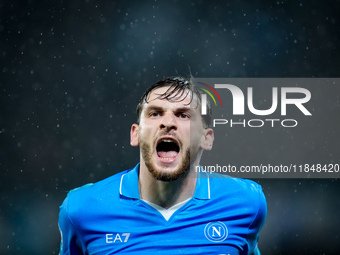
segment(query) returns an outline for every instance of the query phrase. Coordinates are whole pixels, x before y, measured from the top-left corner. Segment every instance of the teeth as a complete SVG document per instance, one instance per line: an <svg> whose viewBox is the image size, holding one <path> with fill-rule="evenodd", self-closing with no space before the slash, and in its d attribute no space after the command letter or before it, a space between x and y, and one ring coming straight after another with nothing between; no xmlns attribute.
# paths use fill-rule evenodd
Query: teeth
<svg viewBox="0 0 340 255"><path fill-rule="evenodd" d="M160 141L165 142L175 142L173 140L169 139L163 139Z"/></svg>

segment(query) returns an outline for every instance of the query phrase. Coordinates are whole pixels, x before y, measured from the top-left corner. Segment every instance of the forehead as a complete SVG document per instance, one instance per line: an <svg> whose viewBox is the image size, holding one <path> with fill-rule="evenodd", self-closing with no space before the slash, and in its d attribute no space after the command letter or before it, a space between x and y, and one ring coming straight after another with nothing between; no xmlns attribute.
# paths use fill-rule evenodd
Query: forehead
<svg viewBox="0 0 340 255"><path fill-rule="evenodd" d="M189 105L192 100L191 101L192 96L192 92L187 89L180 91L175 91L171 93L172 92L174 88L171 88L170 85L168 86L160 87L155 89L151 91L147 100L149 102L155 101L157 100L173 102L180 102L184 104Z"/></svg>
<svg viewBox="0 0 340 255"><path fill-rule="evenodd" d="M174 91L175 87L171 87L170 85L166 85L166 86L159 87L152 90L149 94L146 99L146 102L144 102L144 106L149 104L150 105L161 104L161 106L165 107L166 105L171 107L175 107L175 105L179 107L198 108L199 102L197 95L196 95L190 90L189 89L179 90Z"/></svg>
<svg viewBox="0 0 340 255"><path fill-rule="evenodd" d="M163 111L167 111L169 110L174 112L179 111L190 111L192 120L197 120L201 119L200 108L201 103L199 95L188 89L185 89L181 91L177 91L173 92L174 87L173 87L169 86L165 86L156 88L151 91L147 96L143 102L140 109L140 113L139 117L143 118L147 112L153 109L160 109Z"/></svg>

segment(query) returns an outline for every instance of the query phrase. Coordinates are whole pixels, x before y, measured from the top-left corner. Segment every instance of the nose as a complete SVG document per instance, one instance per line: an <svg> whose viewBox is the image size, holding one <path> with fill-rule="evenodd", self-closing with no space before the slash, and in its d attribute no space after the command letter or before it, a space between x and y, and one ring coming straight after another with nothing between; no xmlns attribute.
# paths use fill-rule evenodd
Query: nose
<svg viewBox="0 0 340 255"><path fill-rule="evenodd" d="M160 128L162 129L166 129L168 131L173 130L177 130L177 127L176 116L175 116L171 113L166 113L161 120L160 124Z"/></svg>

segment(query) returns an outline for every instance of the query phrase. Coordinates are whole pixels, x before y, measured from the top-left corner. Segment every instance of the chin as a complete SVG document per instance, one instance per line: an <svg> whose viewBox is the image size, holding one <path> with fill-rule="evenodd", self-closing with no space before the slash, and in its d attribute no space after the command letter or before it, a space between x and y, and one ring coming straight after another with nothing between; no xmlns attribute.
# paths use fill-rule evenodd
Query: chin
<svg viewBox="0 0 340 255"><path fill-rule="evenodd" d="M188 175L190 168L190 152L187 152L187 154L181 162L174 162L172 162L177 164L169 164L167 165L162 163L159 165L153 164L149 161L150 162L145 162L147 167L149 171L155 179L166 182L174 181L180 179L184 178ZM179 161L179 158L177 158L176 161L178 160Z"/></svg>
<svg viewBox="0 0 340 255"><path fill-rule="evenodd" d="M185 177L188 175L190 168L190 150L189 148L185 150L181 151L175 142L170 139L162 139L158 144L157 148L153 151L150 146L142 140L140 143L142 157L148 170L156 180L168 182L180 179ZM175 155L177 153L176 157L169 157L168 161L163 157L169 155L167 153L171 156ZM162 160L161 156L163 156Z"/></svg>

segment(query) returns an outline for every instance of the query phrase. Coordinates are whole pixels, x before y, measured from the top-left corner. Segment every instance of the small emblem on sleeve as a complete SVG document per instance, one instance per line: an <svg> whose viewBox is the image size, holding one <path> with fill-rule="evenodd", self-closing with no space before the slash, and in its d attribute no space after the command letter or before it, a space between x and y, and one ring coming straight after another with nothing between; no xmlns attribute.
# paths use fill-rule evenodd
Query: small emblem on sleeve
<svg viewBox="0 0 340 255"><path fill-rule="evenodd" d="M226 226L223 222L217 221L215 222L211 222L206 225L204 231L205 236L209 241L214 242L221 242L225 240L227 238L228 234L228 230Z"/></svg>

